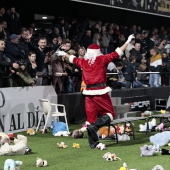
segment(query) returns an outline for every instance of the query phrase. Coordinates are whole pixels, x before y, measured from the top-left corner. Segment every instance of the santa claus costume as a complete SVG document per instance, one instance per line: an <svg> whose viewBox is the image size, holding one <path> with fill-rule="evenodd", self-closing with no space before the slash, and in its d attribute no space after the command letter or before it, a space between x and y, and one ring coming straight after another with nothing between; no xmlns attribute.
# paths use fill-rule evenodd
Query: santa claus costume
<svg viewBox="0 0 170 170"><path fill-rule="evenodd" d="M69 62L74 64L81 68L82 68L82 73L83 79L86 85L86 89L82 92L85 96L86 94L85 103L85 108L87 116L87 120L90 124L87 128L88 136L89 140L89 144L91 148L96 148L96 147L99 143L98 139L97 132L99 129L101 127L108 124L115 118L115 114L114 110L109 93L111 90L111 88L106 86L106 70L108 63L109 63L118 57L123 55L123 51L119 48L118 48L113 52L109 54L104 55L102 54L100 46L96 44L91 44L88 48L84 58L78 58L74 56L73 55L69 56ZM126 43L128 44L134 36L130 35ZM58 52L58 55L64 55L64 53L62 52ZM98 114L102 115L98 119Z"/></svg>

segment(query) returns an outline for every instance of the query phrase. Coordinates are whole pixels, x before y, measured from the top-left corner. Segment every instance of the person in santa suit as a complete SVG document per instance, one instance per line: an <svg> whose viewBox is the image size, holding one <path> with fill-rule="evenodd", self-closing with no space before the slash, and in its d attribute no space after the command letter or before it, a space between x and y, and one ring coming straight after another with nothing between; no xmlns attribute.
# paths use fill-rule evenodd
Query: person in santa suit
<svg viewBox="0 0 170 170"><path fill-rule="evenodd" d="M69 58L69 62L74 64L81 68L82 68L83 72L83 79L86 85L86 89L81 92L86 95L85 102L85 108L87 116L87 120L89 123L88 127L87 125L87 130L88 134L89 144L91 148L96 148L96 147L99 143L97 132L99 128L108 124L115 118L115 114L114 110L109 93L111 90L111 88L106 86L106 70L108 63L109 63L120 56L122 56L125 49L134 37L135 38L133 34L128 37L128 38L126 42L120 47L119 47L113 52L109 54L104 55L102 54L100 46L96 44L93 44L88 47L85 55L84 58L77 58L76 56L67 54L63 51L57 51L56 53L60 56L65 56L68 60ZM100 115L99 119L98 117L98 112Z"/></svg>

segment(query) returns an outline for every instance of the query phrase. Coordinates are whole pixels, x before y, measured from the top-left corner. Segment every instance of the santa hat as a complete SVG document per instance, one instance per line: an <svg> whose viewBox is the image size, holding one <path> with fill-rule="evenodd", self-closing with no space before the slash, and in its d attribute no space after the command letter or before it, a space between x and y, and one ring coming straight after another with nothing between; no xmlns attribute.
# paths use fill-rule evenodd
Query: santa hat
<svg viewBox="0 0 170 170"><path fill-rule="evenodd" d="M91 44L87 49L87 51L84 57L86 60L90 60L89 61L90 66L92 63L93 65L96 59L96 57L103 55L101 49L101 47L99 45L95 44Z"/></svg>

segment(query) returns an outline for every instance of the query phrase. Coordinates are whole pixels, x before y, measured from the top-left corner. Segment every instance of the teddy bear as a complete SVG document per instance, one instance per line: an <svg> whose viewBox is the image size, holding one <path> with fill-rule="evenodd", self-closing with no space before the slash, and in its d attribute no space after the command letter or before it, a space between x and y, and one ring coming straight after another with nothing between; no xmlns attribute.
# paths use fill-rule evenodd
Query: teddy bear
<svg viewBox="0 0 170 170"><path fill-rule="evenodd" d="M150 137L149 139L152 144L155 145L163 146L168 145L168 144L170 140L170 132L168 131L163 131L165 132L161 132L151 136Z"/></svg>
<svg viewBox="0 0 170 170"><path fill-rule="evenodd" d="M48 166L48 164L47 160L44 160L38 157L37 156L36 162L36 166L39 167L43 167Z"/></svg>
<svg viewBox="0 0 170 170"><path fill-rule="evenodd" d="M0 151L0 155L21 155L25 154L25 151L27 143L27 137L23 135L18 134L17 136L18 137L14 139L14 145L10 145L9 143L5 143L5 144L1 146Z"/></svg>
<svg viewBox="0 0 170 170"><path fill-rule="evenodd" d="M34 129L30 128L31 129L28 129L26 133L29 135L35 135L35 133Z"/></svg>
<svg viewBox="0 0 170 170"><path fill-rule="evenodd" d="M112 153L108 152L104 154L103 157L105 159L108 161L115 161L119 159L120 160L122 160L118 157L117 157L115 153Z"/></svg>
<svg viewBox="0 0 170 170"><path fill-rule="evenodd" d="M161 123L155 127L155 130L158 131L164 131L164 123Z"/></svg>
<svg viewBox="0 0 170 170"><path fill-rule="evenodd" d="M157 165L151 170L164 170L164 169L161 165Z"/></svg>
<svg viewBox="0 0 170 170"><path fill-rule="evenodd" d="M67 128L66 123L62 122L56 122L56 123L53 130L53 135L56 136L69 136L70 133L68 132Z"/></svg>
<svg viewBox="0 0 170 170"><path fill-rule="evenodd" d="M19 170L19 167L24 163L21 161L16 161L12 159L6 159L4 163L4 170Z"/></svg>
<svg viewBox="0 0 170 170"><path fill-rule="evenodd" d="M77 138L83 138L84 136L84 132L79 129L78 129L74 130L74 131L70 133L70 137L71 135L74 139Z"/></svg>
<svg viewBox="0 0 170 170"><path fill-rule="evenodd" d="M100 138L101 137L103 139L109 137L114 137L115 131L114 127L112 126L111 125L109 130L108 127L109 126L104 126L100 128L98 132ZM109 135L108 133L109 131Z"/></svg>
<svg viewBox="0 0 170 170"><path fill-rule="evenodd" d="M141 114L142 117L146 116L150 116L154 114L153 113L152 111L147 111L149 110L146 111L142 113Z"/></svg>
<svg viewBox="0 0 170 170"><path fill-rule="evenodd" d="M146 143L144 146L140 147L141 151L141 155L139 156L152 156L160 151L159 146L155 146L154 144L154 146L150 145L146 145Z"/></svg>
<svg viewBox="0 0 170 170"><path fill-rule="evenodd" d="M99 143L96 147L96 148L101 150L105 150L106 148L105 144Z"/></svg>
<svg viewBox="0 0 170 170"><path fill-rule="evenodd" d="M58 148L67 148L68 146L67 144L66 146L64 142L60 142L62 143L57 143Z"/></svg>

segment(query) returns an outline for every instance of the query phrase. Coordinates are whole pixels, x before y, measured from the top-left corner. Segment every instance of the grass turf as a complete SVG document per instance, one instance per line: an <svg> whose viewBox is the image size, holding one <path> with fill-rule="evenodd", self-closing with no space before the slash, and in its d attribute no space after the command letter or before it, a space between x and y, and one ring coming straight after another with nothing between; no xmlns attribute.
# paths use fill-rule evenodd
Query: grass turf
<svg viewBox="0 0 170 170"><path fill-rule="evenodd" d="M122 165L125 161L127 164L129 169L132 168L139 170L152 170L153 167L159 164L163 166L165 170L169 170L169 161L170 157L168 155L164 156L159 153L157 155L149 157L140 157L140 146L143 146L145 144L151 144L149 141L149 136L153 135L156 133L151 131L151 135L147 135L141 132L137 132L140 123L144 124L144 121L136 121L134 122L136 141L131 137L131 141L122 141L116 144L114 140L99 140L103 143L106 144L107 150L91 149L88 144L87 133L85 131L85 137L81 139L74 139L70 136L66 137L54 137L51 132L42 134L38 132L33 136L26 135L26 132L19 133L28 136L28 142L27 146L31 148L32 152L28 154L15 156L1 156L0 163L0 169L3 169L4 162L7 158L11 158L15 160L19 160L23 161L23 165L20 168L20 170L37 170L36 163L36 158L39 157L47 160L49 165L46 167L42 167L43 169L52 170L113 170L118 170ZM115 154L122 159L120 160L109 162L101 157L107 152L115 153ZM81 127L81 123L79 124L69 124L70 132ZM69 146L65 149L59 149L55 143L66 142L64 143ZM73 148L73 143L79 143L81 148ZM168 149L168 145L162 148Z"/></svg>

